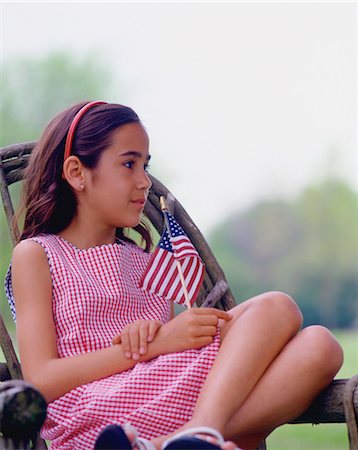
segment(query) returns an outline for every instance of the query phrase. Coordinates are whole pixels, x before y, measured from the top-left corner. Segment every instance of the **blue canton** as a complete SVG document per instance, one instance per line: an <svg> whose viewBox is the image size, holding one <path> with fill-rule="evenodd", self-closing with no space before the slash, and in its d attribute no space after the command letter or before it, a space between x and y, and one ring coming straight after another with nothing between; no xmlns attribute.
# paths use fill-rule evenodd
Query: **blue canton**
<svg viewBox="0 0 358 450"><path fill-rule="evenodd" d="M164 214L168 220L169 225L171 234L172 237L185 236L184 230L182 228L173 216L169 213L165 211ZM158 247L170 252L173 253L173 249L171 244L168 230L165 227L165 230L161 237L159 244L158 242Z"/></svg>

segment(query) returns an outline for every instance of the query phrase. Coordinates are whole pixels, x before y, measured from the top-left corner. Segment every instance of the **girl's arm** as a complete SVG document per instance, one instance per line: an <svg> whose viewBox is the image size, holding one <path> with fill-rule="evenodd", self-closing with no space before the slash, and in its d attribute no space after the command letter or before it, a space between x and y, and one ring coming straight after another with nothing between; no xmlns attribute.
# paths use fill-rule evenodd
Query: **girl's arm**
<svg viewBox="0 0 358 450"><path fill-rule="evenodd" d="M20 357L24 378L35 385L49 402L78 386L129 369L135 365L134 361L125 358L121 349L121 345L112 346L102 350L71 357L59 358L57 350L55 328L52 311L52 284L48 262L43 248L38 244L32 241L26 241L17 245L13 252L12 269L12 278L16 309L17 322L16 326Z"/></svg>
<svg viewBox="0 0 358 450"><path fill-rule="evenodd" d="M49 402L65 394L75 387L130 369L139 361L147 361L161 354L181 351L191 348L199 348L212 342L214 331L219 317L228 320L232 317L225 312L209 308L187 311L179 315L169 322L160 327L154 340L150 343L146 354L141 356L138 361L126 358L121 344L116 345L97 351L70 357L59 358L57 350L55 328L52 311L52 282L47 258L43 249L40 245L32 241L24 241L17 245L13 252L12 271L13 288L16 306L17 324L17 334L20 356L24 378L34 384Z"/></svg>

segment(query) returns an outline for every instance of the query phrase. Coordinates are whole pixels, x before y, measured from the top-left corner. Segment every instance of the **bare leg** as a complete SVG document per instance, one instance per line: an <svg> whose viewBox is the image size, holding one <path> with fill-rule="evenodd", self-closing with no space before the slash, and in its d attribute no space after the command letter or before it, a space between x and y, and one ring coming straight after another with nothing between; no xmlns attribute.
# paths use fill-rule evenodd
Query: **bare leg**
<svg viewBox="0 0 358 450"><path fill-rule="evenodd" d="M277 426L298 415L306 408L319 391L329 384L342 363L341 349L330 333L322 327L311 327L297 334L301 326L302 316L294 302L287 295L277 292L272 292L254 298L238 306L231 311L234 316L233 320L221 325L222 344L214 364L205 382L190 422L177 431L194 426L207 426L215 428L227 438L233 439L244 448L253 448ZM153 443L159 448L166 436L154 439ZM228 450L232 449L232 444L228 442L224 448Z"/></svg>
<svg viewBox="0 0 358 450"><path fill-rule="evenodd" d="M318 393L328 385L337 373L343 362L342 350L332 334L325 328L318 326L312 326L303 330L289 342L271 365L257 384L248 398L228 423L224 433L225 437L235 440L242 448L255 448L276 427L296 417L306 409Z"/></svg>
<svg viewBox="0 0 358 450"><path fill-rule="evenodd" d="M235 319L222 326L223 342L214 365L202 389L191 421L182 428L200 425L212 426L220 431L227 438L233 439L244 448L254 448L277 426L299 415L310 403L317 394L332 380L342 363L342 352L339 345L329 331L322 327L310 327L298 334L302 319L299 310L290 298L281 293L268 293L245 302L232 310Z"/></svg>
<svg viewBox="0 0 358 450"><path fill-rule="evenodd" d="M235 319L221 325L222 343L214 364L205 382L199 397L191 420L179 430L194 426L207 426L215 428L222 433L226 432L227 425L241 407L264 373L286 344L299 331L302 321L302 317L295 303L287 295L277 292L272 292L254 298L238 306L231 311Z"/></svg>
<svg viewBox="0 0 358 450"><path fill-rule="evenodd" d="M235 316L234 320L222 325L222 343L214 364L205 382L195 408L191 422L195 424L204 423L208 426L216 428L223 433L228 423L241 407L264 373L291 338L299 331L302 321L302 315L294 302L287 296L279 292L271 292L254 298L238 306L233 312Z"/></svg>

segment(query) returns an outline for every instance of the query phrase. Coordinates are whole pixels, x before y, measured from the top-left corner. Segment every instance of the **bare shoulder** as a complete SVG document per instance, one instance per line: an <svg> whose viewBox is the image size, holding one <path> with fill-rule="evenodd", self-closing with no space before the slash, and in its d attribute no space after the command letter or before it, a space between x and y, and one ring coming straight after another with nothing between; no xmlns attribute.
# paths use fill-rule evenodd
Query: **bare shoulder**
<svg viewBox="0 0 358 450"><path fill-rule="evenodd" d="M46 254L42 246L36 242L31 240L25 240L17 244L13 251L12 262L12 277L14 290L15 294L19 292L19 287L22 287L22 293L26 296L30 293L41 288L50 289L51 281L50 269Z"/></svg>
<svg viewBox="0 0 358 450"><path fill-rule="evenodd" d="M46 255L44 250L42 246L38 243L32 240L22 240L14 247L12 257L12 265L25 264L48 264Z"/></svg>

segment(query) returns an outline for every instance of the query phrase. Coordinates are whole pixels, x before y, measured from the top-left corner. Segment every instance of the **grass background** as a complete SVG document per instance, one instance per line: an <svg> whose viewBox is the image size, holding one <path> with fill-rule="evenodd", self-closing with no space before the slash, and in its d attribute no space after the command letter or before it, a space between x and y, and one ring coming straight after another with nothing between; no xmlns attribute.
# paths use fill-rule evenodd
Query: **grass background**
<svg viewBox="0 0 358 450"><path fill-rule="evenodd" d="M345 450L349 448L347 430L346 424L321 424L319 425L301 424L299 425L285 425L277 429L271 434L267 440L267 446L268 450ZM338 331L334 333L344 350L345 359L342 368L335 378L349 378L358 373L358 331ZM2 353L0 351L0 360L4 361Z"/></svg>

